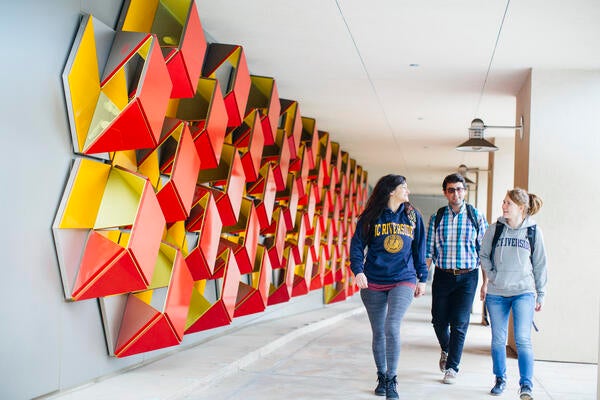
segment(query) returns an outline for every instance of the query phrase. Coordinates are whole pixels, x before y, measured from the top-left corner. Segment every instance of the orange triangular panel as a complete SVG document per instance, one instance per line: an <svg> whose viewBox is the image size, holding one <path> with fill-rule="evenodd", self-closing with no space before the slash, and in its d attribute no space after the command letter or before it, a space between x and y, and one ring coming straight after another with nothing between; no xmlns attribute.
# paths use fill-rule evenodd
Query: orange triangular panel
<svg viewBox="0 0 600 400"><path fill-rule="evenodd" d="M129 255L122 247L94 231L90 231L72 294L73 300L80 300L130 292L146 289L146 284L137 267Z"/></svg>

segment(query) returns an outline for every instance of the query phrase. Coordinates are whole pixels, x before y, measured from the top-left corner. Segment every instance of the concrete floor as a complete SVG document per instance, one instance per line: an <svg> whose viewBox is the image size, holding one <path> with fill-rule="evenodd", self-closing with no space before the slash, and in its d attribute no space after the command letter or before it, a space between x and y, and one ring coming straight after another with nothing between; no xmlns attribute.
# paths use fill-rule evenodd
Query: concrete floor
<svg viewBox="0 0 600 400"><path fill-rule="evenodd" d="M373 395L372 391L376 384L376 375L370 347L371 336L367 318L357 295L350 300L325 307L321 310L265 322L245 327L206 343L174 354L147 365L68 392L48 397L64 400L138 399L153 400L222 400L319 399L331 400L344 399L382 399ZM494 380L489 352L490 329L479 324L481 316L473 315L456 384L446 385L441 383L442 374L438 369L439 348L430 322L429 308L431 299L426 296L415 300L405 318L402 328L403 345L398 374L398 388L401 399L419 400L458 399L463 400L493 398L488 394ZM534 399L539 400L557 399L564 400L596 400L597 365L536 361L534 376ZM508 387L500 399L518 399L518 375L517 360L511 357L508 361Z"/></svg>

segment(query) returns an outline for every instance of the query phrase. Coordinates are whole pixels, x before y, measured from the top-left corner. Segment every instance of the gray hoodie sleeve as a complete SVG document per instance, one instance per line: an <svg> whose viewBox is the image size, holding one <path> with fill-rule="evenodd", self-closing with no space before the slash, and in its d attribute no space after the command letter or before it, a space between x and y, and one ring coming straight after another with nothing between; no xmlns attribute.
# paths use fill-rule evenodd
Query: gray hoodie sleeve
<svg viewBox="0 0 600 400"><path fill-rule="evenodd" d="M490 257L491 255L491 250L492 242L496 227L498 223L493 223L486 231L481 245L480 252L480 256L481 266L486 273L489 279L494 274Z"/></svg>
<svg viewBox="0 0 600 400"><path fill-rule="evenodd" d="M543 305L544 299L547 280L547 256L542 233L539 224L536 229L536 235L534 251L532 259L535 284L537 296L536 302Z"/></svg>

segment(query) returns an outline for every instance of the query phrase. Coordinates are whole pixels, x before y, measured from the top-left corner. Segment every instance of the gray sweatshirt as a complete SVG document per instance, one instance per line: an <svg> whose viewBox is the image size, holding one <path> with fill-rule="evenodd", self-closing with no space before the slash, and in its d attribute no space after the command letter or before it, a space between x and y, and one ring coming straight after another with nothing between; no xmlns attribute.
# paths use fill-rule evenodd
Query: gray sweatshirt
<svg viewBox="0 0 600 400"><path fill-rule="evenodd" d="M487 293L492 295L511 296L527 293L536 293L536 303L543 304L547 279L547 259L542 232L537 225L533 257L530 258L530 248L527 236L527 227L537 224L529 215L517 229L511 228L503 217L489 227L484 236L480 252L481 265L488 277L488 284ZM491 247L494 234L497 224L503 224L505 227L496 245L493 266L490 259Z"/></svg>

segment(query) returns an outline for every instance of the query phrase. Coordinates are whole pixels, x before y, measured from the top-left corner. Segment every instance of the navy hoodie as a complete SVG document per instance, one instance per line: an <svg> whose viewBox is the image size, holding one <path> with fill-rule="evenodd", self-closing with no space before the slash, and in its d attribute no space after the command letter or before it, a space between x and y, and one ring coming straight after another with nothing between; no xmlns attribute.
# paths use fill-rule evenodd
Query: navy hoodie
<svg viewBox="0 0 600 400"><path fill-rule="evenodd" d="M425 258L426 235L422 218L419 212L414 209L415 221L411 221L405 210L406 205L402 204L395 213L387 207L374 223L366 238L363 233L363 221L362 216L357 223L355 233L351 240L350 255L351 269L355 275L362 272L366 275L368 282L379 284L391 284L403 281L419 282L426 282L428 273ZM367 248L367 253L365 258L365 248Z"/></svg>

